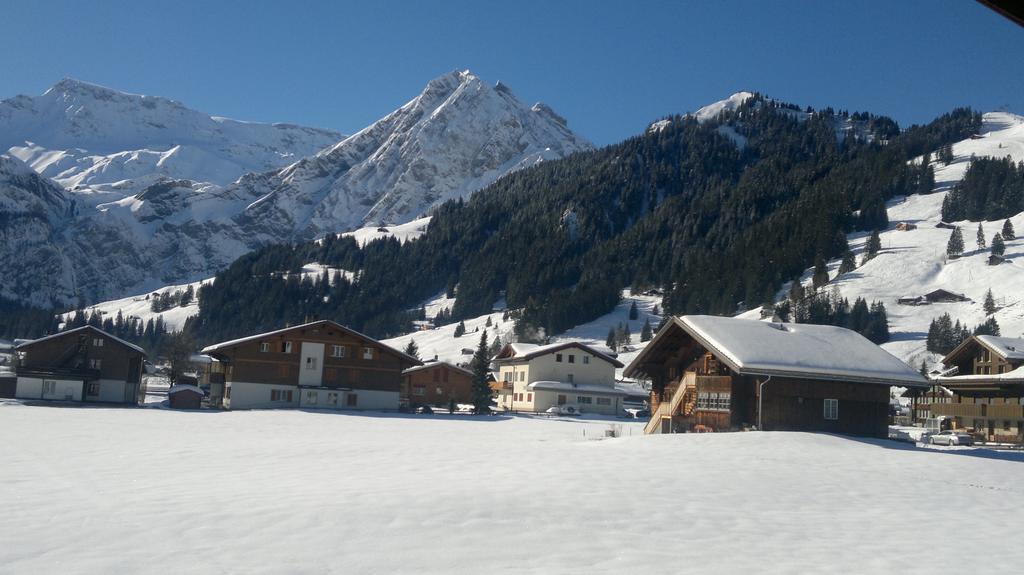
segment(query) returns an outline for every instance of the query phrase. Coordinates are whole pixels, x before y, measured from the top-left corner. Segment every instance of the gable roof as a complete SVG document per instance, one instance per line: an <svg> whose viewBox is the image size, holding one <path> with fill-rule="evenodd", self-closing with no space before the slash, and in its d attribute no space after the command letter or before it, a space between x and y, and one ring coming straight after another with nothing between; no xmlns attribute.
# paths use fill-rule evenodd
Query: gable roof
<svg viewBox="0 0 1024 575"><path fill-rule="evenodd" d="M409 355L370 337L331 320L318 320L316 321L253 335L214 344L205 347L201 350L200 354L208 354L244 343L279 335L301 329L310 328L316 325L327 325L347 334L377 346L406 360L415 365L422 365L421 361Z"/></svg>
<svg viewBox="0 0 1024 575"><path fill-rule="evenodd" d="M421 371L440 366L445 366L453 370L463 373L472 377L475 374L471 371L444 361L428 361L423 363L423 365L415 366L402 371L402 375L414 372Z"/></svg>
<svg viewBox="0 0 1024 575"><path fill-rule="evenodd" d="M97 335L111 340L140 353L144 356L148 355L142 347L116 337L100 329L90 325L86 325L78 328L60 332L40 338L22 343L14 348L18 350L30 347L38 343L67 336L68 335L84 331L91 331Z"/></svg>
<svg viewBox="0 0 1024 575"><path fill-rule="evenodd" d="M682 330L740 375L760 375L920 387L928 387L928 381L907 365L858 333L844 328L824 325L776 323L716 316L693 315L672 318L626 369L625 375L632 377L644 372L645 360L670 332Z"/></svg>
<svg viewBox="0 0 1024 575"><path fill-rule="evenodd" d="M189 384L177 384L170 387L168 391L168 395L176 394L182 392L190 392L195 393L202 396L205 394L201 388L197 386Z"/></svg>
<svg viewBox="0 0 1024 575"><path fill-rule="evenodd" d="M493 360L497 362L527 361L536 357L571 348L577 348L609 363L618 368L625 367L620 361L609 355L579 341L564 342L544 345L521 343L508 343Z"/></svg>
<svg viewBox="0 0 1024 575"><path fill-rule="evenodd" d="M974 335L964 341L945 356L942 360L942 364L949 364L957 359L957 357L968 351L975 345L982 345L1005 360L1014 361L1024 361L1024 338L1015 338L987 335Z"/></svg>

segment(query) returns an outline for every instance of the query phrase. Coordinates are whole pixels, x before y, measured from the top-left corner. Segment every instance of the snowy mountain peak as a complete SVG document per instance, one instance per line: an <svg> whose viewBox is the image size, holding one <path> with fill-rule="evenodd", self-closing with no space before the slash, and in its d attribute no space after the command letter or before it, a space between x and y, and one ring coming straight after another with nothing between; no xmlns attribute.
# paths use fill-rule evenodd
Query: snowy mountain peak
<svg viewBox="0 0 1024 575"><path fill-rule="evenodd" d="M715 119L721 112L735 110L754 95L752 92L742 91L733 94L727 98L705 106L696 111L693 115L699 122L703 122Z"/></svg>

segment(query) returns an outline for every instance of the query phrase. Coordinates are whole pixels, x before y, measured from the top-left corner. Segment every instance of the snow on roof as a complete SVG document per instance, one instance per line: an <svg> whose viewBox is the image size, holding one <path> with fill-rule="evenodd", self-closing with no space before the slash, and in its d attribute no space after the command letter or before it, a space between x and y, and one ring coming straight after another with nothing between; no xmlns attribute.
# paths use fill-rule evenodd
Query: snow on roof
<svg viewBox="0 0 1024 575"><path fill-rule="evenodd" d="M1014 338L986 335L977 335L977 339L987 346L994 352L999 355L1004 359L1024 360L1024 338Z"/></svg>
<svg viewBox="0 0 1024 575"><path fill-rule="evenodd" d="M86 330L94 331L96 333L141 353L147 355L144 349L139 346L116 337L98 328L88 325L77 328L60 332L47 336L33 340L28 341L18 344L15 349L21 349L35 344L41 342L61 337L81 331Z"/></svg>
<svg viewBox="0 0 1024 575"><path fill-rule="evenodd" d="M462 367L452 364L448 362L428 360L422 365L416 366L403 370L402 374L406 374L427 369L441 365L447 366L452 369L463 373L472 376L473 372Z"/></svg>
<svg viewBox="0 0 1024 575"><path fill-rule="evenodd" d="M856 332L835 326L804 324L785 324L716 316L690 315L673 318L673 323L663 329L644 351L656 348L657 340L673 325L683 329L737 373L745 375L771 375L801 378L813 378L907 386L925 387L929 384L918 372ZM646 353L641 353L626 370L627 374L641 366Z"/></svg>
<svg viewBox="0 0 1024 575"><path fill-rule="evenodd" d="M205 395L202 389L195 385L187 384L177 384L170 387L168 391L168 395L170 395L185 391L190 391L201 395Z"/></svg>
<svg viewBox="0 0 1024 575"><path fill-rule="evenodd" d="M494 361L516 361L527 360L563 349L572 347L576 347L610 363L617 368L623 367L622 363L610 355L595 348L578 341L569 341L543 345L539 345L524 343L510 343L505 348L512 351L512 355L504 355L504 350Z"/></svg>
<svg viewBox="0 0 1024 575"><path fill-rule="evenodd" d="M528 384L526 389L533 390L574 391L578 392L597 393L608 395L624 396L628 394L624 391L613 387L593 384L579 384L557 381L536 381Z"/></svg>
<svg viewBox="0 0 1024 575"><path fill-rule="evenodd" d="M331 320L318 320L303 324L235 339L210 345L203 348L200 353L205 354L224 349L243 343L273 336L323 323L329 324L338 329L356 337L372 343L410 361L415 365L421 365L421 361L407 354L359 332Z"/></svg>
<svg viewBox="0 0 1024 575"><path fill-rule="evenodd" d="M189 357L189 362L193 363L202 364L208 364L213 362L214 360L211 356L203 354L191 354Z"/></svg>
<svg viewBox="0 0 1024 575"><path fill-rule="evenodd" d="M990 382L1024 383L1024 365L1011 371L999 374L982 374L951 376L941 376L934 378L937 381L953 384L953 383Z"/></svg>

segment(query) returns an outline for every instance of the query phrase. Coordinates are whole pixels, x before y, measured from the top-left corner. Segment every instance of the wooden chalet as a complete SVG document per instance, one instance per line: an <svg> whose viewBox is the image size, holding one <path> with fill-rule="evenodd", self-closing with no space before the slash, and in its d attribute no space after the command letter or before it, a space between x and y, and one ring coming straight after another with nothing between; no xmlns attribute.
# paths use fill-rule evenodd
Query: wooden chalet
<svg viewBox="0 0 1024 575"><path fill-rule="evenodd" d="M768 430L821 431L887 438L890 386L928 388L928 383L921 375L856 332L839 327L803 324L788 324L710 316L680 316L669 320L623 373L628 377L652 381L650 400L652 416L644 433L666 433L696 431L724 431L757 428Z"/></svg>
<svg viewBox="0 0 1024 575"><path fill-rule="evenodd" d="M1024 443L1024 339L984 335L977 335L969 338L943 358L947 373L954 373L958 375L941 375L934 378L930 394L922 391L911 393L915 413L932 417L945 416L952 419L952 427L972 433L978 441ZM949 390L949 397L944 397L938 393L939 389Z"/></svg>
<svg viewBox="0 0 1024 575"><path fill-rule="evenodd" d="M219 397L219 406L228 409L251 408L297 408L369 410L398 410L403 370L421 364L419 360L356 331L329 320L321 320L207 346L201 353L210 356L221 365L212 368L211 382L211 398ZM223 377L223 391L217 386Z"/></svg>
<svg viewBox="0 0 1024 575"><path fill-rule="evenodd" d="M98 328L88 325L20 344L16 348L16 397L23 399L34 399L132 404L142 404L146 392L142 377L145 351L140 347L120 339Z"/></svg>
<svg viewBox="0 0 1024 575"><path fill-rule="evenodd" d="M402 381L401 404L406 407L437 406L447 408L453 400L457 403L472 403L472 389L473 373L467 369L442 361L430 361L422 365L409 368L402 372Z"/></svg>
<svg viewBox="0 0 1024 575"><path fill-rule="evenodd" d="M938 289L924 295L924 298L931 303L951 303L969 301L971 300L964 295L943 289Z"/></svg>

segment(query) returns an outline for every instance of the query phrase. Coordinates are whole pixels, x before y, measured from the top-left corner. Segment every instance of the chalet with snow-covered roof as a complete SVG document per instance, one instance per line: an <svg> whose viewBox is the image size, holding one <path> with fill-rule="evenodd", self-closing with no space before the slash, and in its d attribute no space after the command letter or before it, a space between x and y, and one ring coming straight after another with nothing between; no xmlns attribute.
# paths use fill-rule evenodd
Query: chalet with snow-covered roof
<svg viewBox="0 0 1024 575"><path fill-rule="evenodd" d="M575 408L578 412L617 415L622 411L622 398L627 394L615 387L615 370L624 365L609 354L580 342L566 342L540 346L523 343L508 343L492 361L500 368L498 378L503 387L498 395L498 405L508 410L520 411L543 412L554 406Z"/></svg>
<svg viewBox="0 0 1024 575"><path fill-rule="evenodd" d="M964 295L943 289L937 289L924 295L924 298L931 303L952 303L970 301L970 298Z"/></svg>
<svg viewBox="0 0 1024 575"><path fill-rule="evenodd" d="M913 403L932 417L946 416L951 419L953 428L966 430L974 435L977 440L1001 442L1024 442L1024 338L1014 338L985 335L976 335L967 339L941 360L947 368L946 372L957 375L941 375L934 378L935 386L950 390L952 396L945 401L935 401L933 397L923 393L913 398Z"/></svg>
<svg viewBox="0 0 1024 575"><path fill-rule="evenodd" d="M349 410L395 410L399 408L402 374L405 369L422 364L419 360L356 331L329 320L321 320L207 346L201 353L210 356L222 365L216 370L223 373L224 387L220 405L227 409L278 408L299 408Z"/></svg>
<svg viewBox="0 0 1024 575"><path fill-rule="evenodd" d="M756 428L767 430L818 431L887 438L890 386L928 388L928 382L913 369L854 331L832 326L778 323L723 317L694 315L671 318L624 372L627 377L651 380L651 419L644 432L663 433L694 431L723 431Z"/></svg>
<svg viewBox="0 0 1024 575"><path fill-rule="evenodd" d="M429 361L421 365L408 368L402 372L401 404L406 407L433 406L448 407L451 401L458 403L471 403L473 373L466 369L443 361Z"/></svg>
<svg viewBox="0 0 1024 575"><path fill-rule="evenodd" d="M16 348L16 397L22 399L37 399L82 402L96 402L130 404L142 404L146 392L142 377L145 351L140 347L115 337L93 326L84 326L20 344Z"/></svg>

